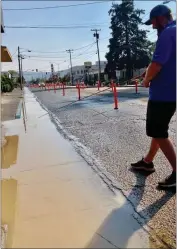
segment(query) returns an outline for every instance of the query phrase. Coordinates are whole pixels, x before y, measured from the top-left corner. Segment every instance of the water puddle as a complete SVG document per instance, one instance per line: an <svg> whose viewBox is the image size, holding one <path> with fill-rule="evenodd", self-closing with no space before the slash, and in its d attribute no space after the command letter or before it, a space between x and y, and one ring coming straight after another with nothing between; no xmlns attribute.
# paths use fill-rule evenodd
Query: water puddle
<svg viewBox="0 0 177 249"><path fill-rule="evenodd" d="M11 165L16 164L17 158L18 147L19 141L19 136L15 135L11 136L5 136L6 143L1 149L1 167L2 169L6 169L10 168Z"/></svg>
<svg viewBox="0 0 177 249"><path fill-rule="evenodd" d="M9 179L7 180L1 180L1 243L3 244L2 247L5 248L12 248L13 241L14 227L15 217L16 207L15 209L17 190L17 181L14 179Z"/></svg>

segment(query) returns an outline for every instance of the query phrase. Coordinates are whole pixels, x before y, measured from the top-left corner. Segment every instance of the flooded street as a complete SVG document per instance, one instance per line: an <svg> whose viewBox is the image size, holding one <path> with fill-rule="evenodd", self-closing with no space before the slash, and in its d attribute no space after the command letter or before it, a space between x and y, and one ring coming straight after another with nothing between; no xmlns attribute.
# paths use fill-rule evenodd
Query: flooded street
<svg viewBox="0 0 177 249"><path fill-rule="evenodd" d="M159 180L167 176L171 171L171 169L161 152L159 152L155 161L156 172L148 176L144 176L140 174L135 174L130 171L130 163L142 158L148 147L150 140L146 136L145 129L146 109L148 93L147 89L139 89L140 94L136 95L133 88L125 88L128 90L118 89L119 103L119 109L114 111L113 94L109 91L97 96L93 96L71 104L71 101L77 100L77 91L74 89L66 90L66 95L63 97L60 90L53 92L38 91L34 90L36 95L42 103L51 113L51 117L58 129L66 138L70 140L75 148L87 162L100 168L106 171L107 181L113 189L118 187L130 202L135 210L139 213L142 218L140 222L144 225L147 225L153 233L160 237L160 239L166 243L174 244L176 237L176 219L175 202L176 198L175 193L169 192L159 191L156 187ZM170 136L175 144L176 133L175 128L176 121L174 116L170 125ZM83 98L94 92L86 89L81 92ZM113 186L109 179L113 179Z"/></svg>

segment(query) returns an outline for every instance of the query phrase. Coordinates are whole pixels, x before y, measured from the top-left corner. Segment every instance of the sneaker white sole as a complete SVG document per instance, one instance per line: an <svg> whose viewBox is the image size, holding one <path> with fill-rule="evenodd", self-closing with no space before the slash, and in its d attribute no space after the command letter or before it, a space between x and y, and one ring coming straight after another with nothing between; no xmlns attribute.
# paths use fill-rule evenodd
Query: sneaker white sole
<svg viewBox="0 0 177 249"><path fill-rule="evenodd" d="M176 187L176 183L172 183L174 184L164 185L166 184L158 184L159 187L167 188Z"/></svg>

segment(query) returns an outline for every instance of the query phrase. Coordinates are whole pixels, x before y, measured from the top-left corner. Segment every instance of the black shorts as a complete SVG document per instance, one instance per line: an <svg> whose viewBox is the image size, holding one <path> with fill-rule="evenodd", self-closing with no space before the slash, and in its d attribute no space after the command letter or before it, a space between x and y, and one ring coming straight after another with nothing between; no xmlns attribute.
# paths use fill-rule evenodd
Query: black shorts
<svg viewBox="0 0 177 249"><path fill-rule="evenodd" d="M176 110L176 102L160 102L150 101L149 99L147 110L146 129L147 136L154 138L168 138L168 133L169 125L170 121Z"/></svg>

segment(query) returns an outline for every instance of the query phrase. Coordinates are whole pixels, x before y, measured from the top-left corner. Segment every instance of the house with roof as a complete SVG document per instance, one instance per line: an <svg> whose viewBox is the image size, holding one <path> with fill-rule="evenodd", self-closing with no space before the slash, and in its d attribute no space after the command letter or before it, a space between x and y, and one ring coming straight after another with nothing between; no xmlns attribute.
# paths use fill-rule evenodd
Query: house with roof
<svg viewBox="0 0 177 249"><path fill-rule="evenodd" d="M8 49L5 45L1 45L1 62L12 62L12 57ZM3 18L3 14L2 7L1 8L1 33L5 33L4 22Z"/></svg>

